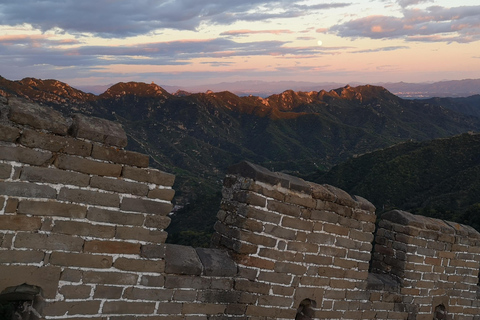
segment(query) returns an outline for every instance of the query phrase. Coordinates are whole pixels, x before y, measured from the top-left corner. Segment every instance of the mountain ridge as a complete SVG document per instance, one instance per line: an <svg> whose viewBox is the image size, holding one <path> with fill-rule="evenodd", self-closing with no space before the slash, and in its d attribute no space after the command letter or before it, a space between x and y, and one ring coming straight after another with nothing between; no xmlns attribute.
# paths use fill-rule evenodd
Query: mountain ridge
<svg viewBox="0 0 480 320"><path fill-rule="evenodd" d="M480 128L480 118L451 111L436 101L419 101L402 99L382 87L368 85L353 87L347 85L336 89L304 92L289 90L264 98L256 96L239 96L227 91L172 95L158 85L133 82L115 84L103 94L98 96L87 94L52 80L10 81L0 78L0 89L3 95L18 95L52 107L67 115L78 112L114 120L122 124L128 136L128 149L150 154L152 167L173 173L177 176L175 203L179 209L172 218L171 233L176 235L186 229L204 234L211 230L220 199L221 181L227 168L234 163L245 160L261 165L273 171L281 171L304 177L319 170L324 171L358 154L364 154L409 140L420 141L455 135Z"/></svg>
<svg viewBox="0 0 480 320"><path fill-rule="evenodd" d="M185 92L196 93L205 92L209 90L217 92L224 91L230 91L237 95L242 96L254 95L264 97L264 98L288 90L309 92L318 90L318 88L322 88L327 91L345 86L345 83L335 82L310 82L288 81L273 81L269 82L257 80L258 81L246 81L226 82L192 86L181 86L161 85L164 89L172 94L179 90ZM480 79L464 79L462 80L445 80L431 83L385 82L372 83L370 85L381 86L398 96L404 98L419 98L444 97L465 97L477 94L480 94ZM78 89L96 94L102 94L109 86L100 85L98 86L77 86ZM365 85L367 83L354 82L349 84L353 86Z"/></svg>

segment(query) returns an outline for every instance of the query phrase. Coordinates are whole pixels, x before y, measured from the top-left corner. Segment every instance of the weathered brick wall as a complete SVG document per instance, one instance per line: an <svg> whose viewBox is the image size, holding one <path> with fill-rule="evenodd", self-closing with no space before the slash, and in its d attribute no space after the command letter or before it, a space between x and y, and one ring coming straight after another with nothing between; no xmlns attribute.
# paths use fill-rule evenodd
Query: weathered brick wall
<svg viewBox="0 0 480 320"><path fill-rule="evenodd" d="M417 314L416 319L430 320L437 306L442 305L456 319L480 319L480 302L477 298L478 282L478 273L480 266L480 236L478 232L470 227L446 221L413 215L407 212L395 210L384 214L380 223L376 239L376 248L372 265L374 272L392 275L401 286L401 294L411 313Z"/></svg>
<svg viewBox="0 0 480 320"><path fill-rule="evenodd" d="M367 201L359 197L354 199L341 190L330 186L320 186L283 174L270 172L263 168L244 162L231 168L225 181L224 198L215 229L218 233L215 238L217 245L226 247L232 250L239 267L239 275L235 283L235 289L250 293L252 303L247 306L246 314L249 318L294 319L298 308L304 299L311 299L316 306L316 317L330 319L372 318L371 309L365 305L369 299L365 293L375 222L374 207Z"/></svg>
<svg viewBox="0 0 480 320"><path fill-rule="evenodd" d="M480 256L478 248L479 233L468 227L396 211L385 214L379 225L373 250L376 217L373 205L361 197L353 197L335 187L310 183L288 175L272 172L245 161L230 168L224 183L223 196L213 239L214 248L208 249L165 244L173 194L174 175L149 168L147 155L124 150L128 139L119 124L78 114L69 120L51 109L15 99L6 100L0 97L0 303L9 299L34 299L34 311L23 310L34 318L51 319L254 319L429 319L447 312L449 319L479 319L480 309L476 294Z"/></svg>

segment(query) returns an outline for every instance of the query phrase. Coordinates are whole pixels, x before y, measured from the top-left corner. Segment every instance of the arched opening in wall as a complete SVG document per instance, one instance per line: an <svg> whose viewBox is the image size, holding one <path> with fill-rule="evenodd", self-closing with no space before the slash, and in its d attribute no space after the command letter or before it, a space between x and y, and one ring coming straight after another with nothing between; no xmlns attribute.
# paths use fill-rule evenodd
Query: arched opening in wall
<svg viewBox="0 0 480 320"><path fill-rule="evenodd" d="M36 320L41 318L40 312L43 305L43 301L40 287L29 285L25 283L21 285L7 288L0 293L0 319L11 320Z"/></svg>
<svg viewBox="0 0 480 320"><path fill-rule="evenodd" d="M305 299L300 302L299 308L298 306L295 320L310 320L315 318L315 312L314 308L316 308L316 301L309 299Z"/></svg>
<svg viewBox="0 0 480 320"><path fill-rule="evenodd" d="M448 314L446 308L443 304L440 304L435 307L433 320L449 320Z"/></svg>

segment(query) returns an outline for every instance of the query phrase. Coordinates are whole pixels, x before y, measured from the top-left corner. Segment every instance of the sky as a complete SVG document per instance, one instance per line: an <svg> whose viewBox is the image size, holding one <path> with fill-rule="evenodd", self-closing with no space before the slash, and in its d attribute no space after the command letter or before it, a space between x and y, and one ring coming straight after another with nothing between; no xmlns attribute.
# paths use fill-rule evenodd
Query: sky
<svg viewBox="0 0 480 320"><path fill-rule="evenodd" d="M65 0L0 0L0 75L10 80L17 80L27 77L59 80L72 85L102 85L131 81L183 86L240 81L291 81L359 83L401 82L429 82L480 78L480 5L478 0L308 0L303 1L289 0Z"/></svg>

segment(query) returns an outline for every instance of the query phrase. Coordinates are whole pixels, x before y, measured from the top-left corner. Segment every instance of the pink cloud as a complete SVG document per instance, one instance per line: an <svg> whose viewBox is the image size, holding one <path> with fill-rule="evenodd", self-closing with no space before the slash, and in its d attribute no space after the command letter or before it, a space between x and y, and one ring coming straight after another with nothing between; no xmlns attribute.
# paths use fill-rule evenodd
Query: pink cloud
<svg viewBox="0 0 480 320"><path fill-rule="evenodd" d="M340 36L353 38L360 37L365 37L375 39L398 38L404 38L405 40L426 41L432 41L432 39L446 39L443 41L470 42L480 40L480 6L446 8L437 6L433 6L424 10L418 9L403 9L403 17L398 17L377 15L364 17L352 20L330 28L330 30ZM405 1L405 3L414 3L417 1Z"/></svg>

